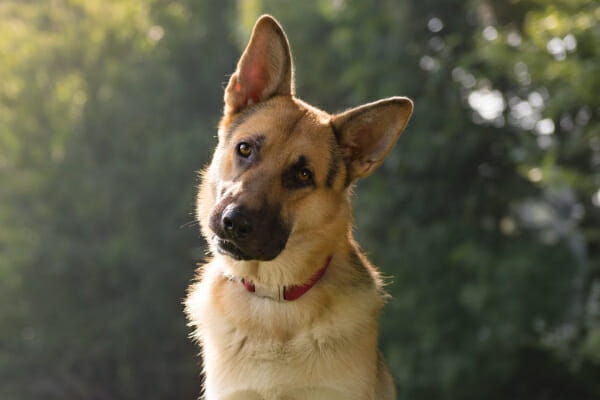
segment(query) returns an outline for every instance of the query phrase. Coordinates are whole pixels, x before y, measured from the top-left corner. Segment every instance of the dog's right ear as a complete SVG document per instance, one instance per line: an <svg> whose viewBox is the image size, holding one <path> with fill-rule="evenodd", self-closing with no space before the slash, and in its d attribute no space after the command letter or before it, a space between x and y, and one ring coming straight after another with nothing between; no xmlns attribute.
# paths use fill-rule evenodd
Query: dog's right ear
<svg viewBox="0 0 600 400"><path fill-rule="evenodd" d="M225 91L225 115L230 115L238 112L249 105L265 100L275 95L294 95L292 59L287 38L282 28L274 18L268 15L264 15L257 20L253 29L251 37L247 46L238 63L236 71L231 77Z"/></svg>

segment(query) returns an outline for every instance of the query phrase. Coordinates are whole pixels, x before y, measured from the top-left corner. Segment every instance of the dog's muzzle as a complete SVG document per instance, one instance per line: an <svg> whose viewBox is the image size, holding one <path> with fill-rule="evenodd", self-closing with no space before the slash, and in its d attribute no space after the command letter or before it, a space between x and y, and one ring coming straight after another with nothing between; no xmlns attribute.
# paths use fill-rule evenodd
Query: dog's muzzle
<svg viewBox="0 0 600 400"><path fill-rule="evenodd" d="M252 209L231 203L223 207L216 207L211 215L209 223L210 229L216 234L213 238L218 251L237 260L252 260L267 261L276 258L284 249L288 239L290 230L280 217L279 211L270 207L262 207L258 209Z"/></svg>

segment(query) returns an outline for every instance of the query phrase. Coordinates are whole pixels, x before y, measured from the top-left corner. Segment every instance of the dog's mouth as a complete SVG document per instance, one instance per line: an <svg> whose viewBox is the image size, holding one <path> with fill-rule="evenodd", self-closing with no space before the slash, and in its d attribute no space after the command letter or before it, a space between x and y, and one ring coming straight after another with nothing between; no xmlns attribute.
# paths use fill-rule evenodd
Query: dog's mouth
<svg viewBox="0 0 600 400"><path fill-rule="evenodd" d="M253 246L249 244L245 246L233 240L222 238L216 235L212 237L216 248L219 253L230 257L238 261L244 260L245 261L253 260L260 261L271 261L277 257L285 247L285 242L281 243L271 243L271 245L261 246Z"/></svg>
<svg viewBox="0 0 600 400"><path fill-rule="evenodd" d="M221 254L226 255L236 260L249 260L250 258L243 252L241 248L236 245L233 241L221 238L215 235L213 239L216 245L217 251Z"/></svg>

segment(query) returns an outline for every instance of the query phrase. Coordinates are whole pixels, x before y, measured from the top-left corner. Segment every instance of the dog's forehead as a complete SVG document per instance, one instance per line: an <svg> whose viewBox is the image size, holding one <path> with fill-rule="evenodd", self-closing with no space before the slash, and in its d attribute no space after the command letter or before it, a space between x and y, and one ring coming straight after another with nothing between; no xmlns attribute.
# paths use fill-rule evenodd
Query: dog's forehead
<svg viewBox="0 0 600 400"><path fill-rule="evenodd" d="M333 131L330 125L330 116L326 113L297 100L283 97L272 99L263 103L259 103L252 107L222 128L224 132L223 139L234 144L252 137L260 137L269 148L275 147L280 151L291 150L308 146L317 146L330 143Z"/></svg>

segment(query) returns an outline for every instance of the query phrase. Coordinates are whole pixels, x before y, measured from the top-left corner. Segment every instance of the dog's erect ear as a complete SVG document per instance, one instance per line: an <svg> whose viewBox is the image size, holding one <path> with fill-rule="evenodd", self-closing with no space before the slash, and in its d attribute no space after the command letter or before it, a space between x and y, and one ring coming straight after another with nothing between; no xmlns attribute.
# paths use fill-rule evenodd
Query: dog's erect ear
<svg viewBox="0 0 600 400"><path fill-rule="evenodd" d="M247 106L267 99L275 95L293 95L293 69L291 55L288 42L285 33L277 21L272 16L264 15L257 20L253 29L251 37L247 46L238 63L236 71L231 77L225 92L225 114L233 114Z"/></svg>
<svg viewBox="0 0 600 400"><path fill-rule="evenodd" d="M356 107L333 117L332 123L336 130L344 159L348 167L349 181L370 175L383 161L394 145L397 139L405 127L412 113L413 104L410 99L403 97L394 97Z"/></svg>

